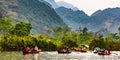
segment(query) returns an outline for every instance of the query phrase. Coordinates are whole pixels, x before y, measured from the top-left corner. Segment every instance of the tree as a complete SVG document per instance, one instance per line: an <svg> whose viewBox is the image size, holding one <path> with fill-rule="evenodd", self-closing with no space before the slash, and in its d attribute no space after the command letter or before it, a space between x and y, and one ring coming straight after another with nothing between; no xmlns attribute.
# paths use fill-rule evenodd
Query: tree
<svg viewBox="0 0 120 60"><path fill-rule="evenodd" d="M104 39L102 38L94 38L89 45L89 48L92 50L94 50L95 47L105 48L105 46Z"/></svg>
<svg viewBox="0 0 120 60"><path fill-rule="evenodd" d="M0 13L0 18L3 18L3 16L1 12Z"/></svg>
<svg viewBox="0 0 120 60"><path fill-rule="evenodd" d="M85 26L83 29L83 33L87 33L88 30Z"/></svg>
<svg viewBox="0 0 120 60"><path fill-rule="evenodd" d="M69 32L71 29L69 27L65 26L66 27L61 28L63 27L57 27L53 29L54 32L59 35L59 34Z"/></svg>
<svg viewBox="0 0 120 60"><path fill-rule="evenodd" d="M63 29L64 33L69 32L72 30L68 27L67 26L63 27Z"/></svg>
<svg viewBox="0 0 120 60"><path fill-rule="evenodd" d="M31 28L32 28L30 23L22 22L18 22L15 26L14 31L13 29L12 33L17 35L20 36L28 36L30 33Z"/></svg>
<svg viewBox="0 0 120 60"><path fill-rule="evenodd" d="M63 46L66 47L73 48L74 47L78 47L77 41L71 36L69 32L67 32L62 39Z"/></svg>
<svg viewBox="0 0 120 60"><path fill-rule="evenodd" d="M80 26L78 32L81 32L82 30L82 28Z"/></svg>
<svg viewBox="0 0 120 60"><path fill-rule="evenodd" d="M13 26L12 21L12 19L8 18L0 18L0 33L3 34L7 34L8 32L12 30Z"/></svg>
<svg viewBox="0 0 120 60"><path fill-rule="evenodd" d="M120 26L118 29L120 35Z"/></svg>
<svg viewBox="0 0 120 60"><path fill-rule="evenodd" d="M57 27L52 30L58 35L63 31L63 28L61 27Z"/></svg>

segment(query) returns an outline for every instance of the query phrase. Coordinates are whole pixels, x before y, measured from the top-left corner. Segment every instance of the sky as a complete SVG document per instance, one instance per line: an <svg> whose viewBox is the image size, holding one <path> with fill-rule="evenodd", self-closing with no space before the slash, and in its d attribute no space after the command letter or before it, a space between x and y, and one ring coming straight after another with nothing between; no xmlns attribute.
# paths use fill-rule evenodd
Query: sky
<svg viewBox="0 0 120 60"><path fill-rule="evenodd" d="M55 0L56 2L63 1L71 4L76 7L80 10L83 10L86 14L90 15L94 13L96 11L100 9L101 10L108 8L120 7L120 0Z"/></svg>

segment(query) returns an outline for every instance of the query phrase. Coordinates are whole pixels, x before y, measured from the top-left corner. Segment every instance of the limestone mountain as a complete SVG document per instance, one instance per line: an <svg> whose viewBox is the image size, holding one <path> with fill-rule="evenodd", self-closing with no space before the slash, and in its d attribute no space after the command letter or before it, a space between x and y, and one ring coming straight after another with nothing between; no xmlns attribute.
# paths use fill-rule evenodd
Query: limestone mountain
<svg viewBox="0 0 120 60"><path fill-rule="evenodd" d="M50 3L53 8L58 8L58 7L57 3L53 0L43 0Z"/></svg>
<svg viewBox="0 0 120 60"><path fill-rule="evenodd" d="M89 27L94 27L94 29L98 30L98 26L100 28L105 28L109 30L107 31L114 32L112 31L116 32L118 27L120 24L120 18L119 20L120 12L120 8L116 7L118 8L108 8L104 10L101 11L99 10L92 15L91 15L90 19L90 23L88 24L92 25ZM113 30L114 29L116 30Z"/></svg>
<svg viewBox="0 0 120 60"><path fill-rule="evenodd" d="M56 9L56 13L57 11L58 15L60 15L68 26L74 29L76 29L80 27L81 26L83 25L81 24L83 20L85 20L89 18L89 16L82 11L79 10L75 11L69 8L61 7L57 8Z"/></svg>
<svg viewBox="0 0 120 60"><path fill-rule="evenodd" d="M8 17L13 18L15 23L19 21L30 22L32 25L32 29L31 33L34 34L38 34L43 32L47 30L51 30L56 27L58 26L62 27L67 26L59 16L58 14L57 16L57 14L53 8L44 3L39 0L0 0L0 12L6 17Z"/></svg>
<svg viewBox="0 0 120 60"><path fill-rule="evenodd" d="M120 8L116 7L117 8L108 8L104 10L99 10L94 13L90 16L89 16L82 11L79 10L75 11L71 9L63 7L60 7L56 9L56 11L58 14L59 15L63 18L66 24L72 28L76 30L78 27L83 27L81 28L86 27L91 31L97 32L98 31L105 31L105 34L111 32L117 32L118 30L119 25L120 27L120 17L119 19L120 15Z"/></svg>

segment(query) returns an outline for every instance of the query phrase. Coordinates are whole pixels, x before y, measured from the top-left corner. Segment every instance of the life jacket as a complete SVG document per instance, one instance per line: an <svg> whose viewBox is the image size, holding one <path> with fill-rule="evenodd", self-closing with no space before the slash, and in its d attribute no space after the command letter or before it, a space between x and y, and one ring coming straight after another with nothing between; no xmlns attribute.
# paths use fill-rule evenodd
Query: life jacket
<svg viewBox="0 0 120 60"><path fill-rule="evenodd" d="M29 48L27 46L26 48L26 54L30 53L29 52Z"/></svg>

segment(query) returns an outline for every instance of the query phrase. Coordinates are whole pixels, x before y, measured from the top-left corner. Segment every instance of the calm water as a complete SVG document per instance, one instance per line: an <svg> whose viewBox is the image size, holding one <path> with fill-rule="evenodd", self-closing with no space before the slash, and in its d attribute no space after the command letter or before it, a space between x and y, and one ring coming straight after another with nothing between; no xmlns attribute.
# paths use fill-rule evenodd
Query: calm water
<svg viewBox="0 0 120 60"><path fill-rule="evenodd" d="M39 55L39 59L37 60L120 60L120 52L112 52L112 54L107 56L102 56L95 54L91 52L83 53L77 52L73 52L70 54L59 54L56 52L41 52ZM4 52L0 53L0 60L23 60L23 56L21 52ZM29 55L29 60L33 60L33 55Z"/></svg>

